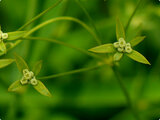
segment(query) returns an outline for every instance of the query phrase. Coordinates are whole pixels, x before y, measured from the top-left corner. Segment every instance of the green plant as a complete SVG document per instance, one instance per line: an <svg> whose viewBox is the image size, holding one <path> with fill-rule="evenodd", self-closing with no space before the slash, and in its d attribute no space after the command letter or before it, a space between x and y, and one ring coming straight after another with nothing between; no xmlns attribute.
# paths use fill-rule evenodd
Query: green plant
<svg viewBox="0 0 160 120"><path fill-rule="evenodd" d="M139 36L135 38L128 43L126 43L125 31L122 24L119 19L117 19L116 30L117 39L118 41L112 44L107 44L101 45L101 42L102 43L95 25L92 19L85 8L83 6L79 0L75 0L82 9L87 16L90 21L92 26L95 29L93 29L85 23L76 18L68 16L57 17L46 21L30 29L31 30L22 31L23 29L48 12L50 10L55 7L60 3L62 2L62 0L58 0L55 4L50 7L32 19L25 24L16 31L5 34L7 36L2 36L0 48L2 54L1 55L5 54L20 43L25 40L41 40L50 42L66 46L76 50L97 59L96 65L88 68L84 68L67 72L63 73L56 74L48 76L41 77L39 78L35 76L40 72L41 66L41 62L38 62L30 72L30 70L25 62L20 56L16 55L15 54L15 59L4 59L0 60L1 65L0 68L5 67L15 61L16 61L18 67L20 72L23 74L22 79L19 80L15 82L10 86L8 90L12 92L20 92L24 90L30 84L39 92L43 95L47 96L51 96L50 92L48 90L43 84L40 80L47 79L52 79L56 77L60 77L66 75L72 74L89 71L90 70L96 69L102 66L109 65L107 66L113 67L112 68L119 83L123 91L129 106L137 119L139 119L139 117L135 108L132 104L131 99L121 79L121 77L119 73L117 68L117 64L121 59L124 55L126 55L132 59L138 62L151 65L150 64L146 58L138 52L134 50L133 51L133 47L137 45L144 40L145 36ZM99 46L89 49L90 52L63 42L53 39L37 37L35 37L29 36L33 33L43 27L47 25L58 21L70 21L75 22L79 24L91 34ZM127 25L126 29L128 29L128 27L135 13L134 11ZM108 53L106 57L106 55L98 55L94 53ZM137 6L135 11L136 11L138 7ZM1 33L3 33L2 30Z"/></svg>

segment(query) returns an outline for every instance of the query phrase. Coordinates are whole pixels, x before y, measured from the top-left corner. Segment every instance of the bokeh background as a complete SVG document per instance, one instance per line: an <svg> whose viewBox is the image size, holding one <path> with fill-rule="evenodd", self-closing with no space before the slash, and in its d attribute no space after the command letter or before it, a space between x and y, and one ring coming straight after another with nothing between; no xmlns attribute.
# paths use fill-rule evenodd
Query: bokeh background
<svg viewBox="0 0 160 120"><path fill-rule="evenodd" d="M15 63L0 70L0 118L3 120L135 120L131 112L127 107L125 98L115 77L110 67L105 66L99 69L82 73L60 77L54 79L44 80L43 82L54 96L51 98L45 97L36 92L31 86L25 94L20 94L9 93L7 89L11 83L21 78L21 74L19 73ZM141 53L153 64L149 66L137 63L126 57L121 60L119 69L126 87L132 98L133 103L137 106L138 112L143 120L158 120L160 117L160 49L160 2L157 0L143 0L143 1L132 21L127 34L127 41L138 35L145 35L146 39L134 49L138 50ZM42 41L30 41L26 40L11 51L6 55L0 58L13 58L13 53L15 52L23 57L31 67L37 60L43 60L43 66L40 76L44 76L68 71L91 66L97 63L98 61L86 55L67 47ZM115 30L115 24L116 18L118 15L125 26L127 22L138 2L138 0L80 0L93 19L103 43L108 43L116 41ZM2 0L0 3L0 23L4 32L15 31L34 16L43 11L58 0ZM76 23L65 21L61 21L49 25L34 33L33 35L41 37L52 38L65 42L86 50L97 45L94 39L86 30ZM75 17L85 22L86 24L91 25L87 17L74 0L64 0L62 3L48 13L26 28L28 30L46 20L60 16L70 16Z"/></svg>

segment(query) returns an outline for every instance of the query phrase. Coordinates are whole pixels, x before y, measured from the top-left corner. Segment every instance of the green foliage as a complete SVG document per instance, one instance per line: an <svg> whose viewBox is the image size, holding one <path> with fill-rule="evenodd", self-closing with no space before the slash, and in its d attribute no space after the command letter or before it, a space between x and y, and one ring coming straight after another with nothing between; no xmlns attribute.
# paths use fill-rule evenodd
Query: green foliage
<svg viewBox="0 0 160 120"><path fill-rule="evenodd" d="M124 38L125 40L125 33L124 28L120 20L118 19L120 18L117 18L116 25L116 36L118 41L120 38Z"/></svg>
<svg viewBox="0 0 160 120"><path fill-rule="evenodd" d="M42 61L38 61L34 66L32 70L36 76L37 75L38 75L41 70L42 66Z"/></svg>
<svg viewBox="0 0 160 120"><path fill-rule="evenodd" d="M115 120L119 119L128 120L141 120L159 119L159 102L160 98L159 91L159 63L160 59L159 52L159 7L152 1L139 0L139 2L134 0L128 1L126 0L122 1L116 0L112 1L102 0L95 0L91 1L81 0L68 0L42 1L35 0L21 1L7 1L1 0L1 8L0 21L4 31L0 31L0 68L2 68L0 74L0 107L1 119L12 120L23 119L21 120L58 119L70 120L87 119L110 119ZM137 62L150 65L149 61L138 51L142 52L153 62L152 70L149 66L139 65L135 62L129 60L126 56ZM31 65L39 59L43 59L44 69L41 71L42 65L42 61L36 62L32 69L29 69L28 64ZM15 68L16 65L8 66L15 61L22 75L20 77ZM45 85L53 91L55 91L54 97L51 97L51 94ZM17 94L10 94L5 91L9 85L8 91L19 93ZM30 86L34 88L29 90L25 95L24 92ZM14 52L19 53L15 55L16 60L12 59ZM125 29L121 23L120 19L124 21ZM32 90L35 90L44 96L41 96ZM137 46L145 39L144 44ZM19 55L25 57L26 62ZM118 17L115 23L115 16L120 16ZM97 46L92 48L87 51L91 46ZM45 86L40 80L44 80ZM41 72L41 77L37 76ZM77 111L71 113L67 111ZM4 32L6 31L15 31L13 32ZM24 25L20 25L25 21ZM113 40L115 41L112 45ZM115 31L116 24L116 33Z"/></svg>
<svg viewBox="0 0 160 120"><path fill-rule="evenodd" d="M16 40L21 38L25 35L26 31L16 31L14 32L8 32L8 36L7 40L9 41Z"/></svg>
<svg viewBox="0 0 160 120"><path fill-rule="evenodd" d="M120 20L118 19L117 18L116 29L116 33L118 42L116 42L113 44L106 44L102 45L89 49L89 51L97 53L114 53L113 58L113 60L117 62L118 61L120 61L124 53L128 54L126 55L128 56L132 59L136 61L144 64L149 64L150 66L150 64L146 58L142 55L136 51L134 50L132 50L131 46L133 47L137 45L144 40L145 37L137 37L130 41L130 43L126 43L125 38L125 33L124 28ZM118 50L115 50L116 49Z"/></svg>
<svg viewBox="0 0 160 120"><path fill-rule="evenodd" d="M113 45L114 44L105 44L103 45L102 45L89 49L89 51L97 53L114 53L116 51Z"/></svg>
<svg viewBox="0 0 160 120"><path fill-rule="evenodd" d="M130 42L132 47L136 46L137 45L143 41L146 37L144 36L141 36L137 37L131 40Z"/></svg>
<svg viewBox="0 0 160 120"><path fill-rule="evenodd" d="M9 65L15 61L14 59L0 59L0 68L3 68Z"/></svg>
<svg viewBox="0 0 160 120"><path fill-rule="evenodd" d="M10 85L10 88L9 86L8 91L13 92L23 92L21 91L24 86L27 86L27 84L31 84L38 92L45 96L51 97L51 95L47 88L44 85L41 81L37 80L36 79L35 77L37 76L41 69L42 63L42 61L37 62L34 67L33 69L33 73L32 71L29 71L29 68L27 64L22 57L21 57L16 54L15 55L16 63L18 68L21 73L23 73L23 75L22 79L17 81ZM31 74L33 75L30 75Z"/></svg>
<svg viewBox="0 0 160 120"><path fill-rule="evenodd" d="M127 56L136 61L144 64L148 64L151 65L147 59L141 54L138 52L134 50L133 51L131 54L127 54Z"/></svg>

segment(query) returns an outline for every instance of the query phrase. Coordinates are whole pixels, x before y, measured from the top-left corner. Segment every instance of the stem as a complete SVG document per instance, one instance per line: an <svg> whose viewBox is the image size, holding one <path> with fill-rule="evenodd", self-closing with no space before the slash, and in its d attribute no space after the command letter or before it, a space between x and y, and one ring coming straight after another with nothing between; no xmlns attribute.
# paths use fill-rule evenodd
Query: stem
<svg viewBox="0 0 160 120"><path fill-rule="evenodd" d="M126 100L128 104L128 106L131 110L136 120L140 120L140 118L136 110L132 104L132 102L128 92L127 91L127 90L121 78L120 74L115 66L111 68L113 69L115 75L122 90L126 98Z"/></svg>
<svg viewBox="0 0 160 120"><path fill-rule="evenodd" d="M89 52L80 48L73 46L64 42L53 39L44 38L36 37L25 37L27 38L23 38L23 40L39 40L46 41L58 44L71 48L76 50L80 52L95 58L100 59L104 61L104 58L101 57L95 54Z"/></svg>
<svg viewBox="0 0 160 120"><path fill-rule="evenodd" d="M56 74L48 76L43 76L45 77L38 78L39 80L46 79L51 79L64 76L78 73L82 72L86 72L87 71L96 69L102 66L103 65L105 64L100 64L92 67L91 67L79 69L67 72Z"/></svg>
<svg viewBox="0 0 160 120"><path fill-rule="evenodd" d="M66 20L71 21L78 23L86 29L95 39L98 44L100 44L99 40L100 41L99 39L92 29L87 25L83 22L76 18L70 17L66 17L68 16L64 17L59 17L51 19L40 24L29 31L23 36L26 37L28 36L39 29L51 23L58 21Z"/></svg>
<svg viewBox="0 0 160 120"><path fill-rule="evenodd" d="M139 1L136 7L128 21L126 26L125 31L127 32L130 24L134 16L140 5L143 0L139 0Z"/></svg>
<svg viewBox="0 0 160 120"><path fill-rule="evenodd" d="M75 1L80 7L84 12L88 18L95 31L97 35L98 37L99 35L99 33L95 25L93 20L86 9L81 3L79 0L75 0ZM101 40L99 39L100 40L99 42L101 45Z"/></svg>
<svg viewBox="0 0 160 120"><path fill-rule="evenodd" d="M17 30L22 30L23 29L29 25L42 16L52 9L54 8L64 0L59 0L50 7L39 14L33 18L21 27Z"/></svg>

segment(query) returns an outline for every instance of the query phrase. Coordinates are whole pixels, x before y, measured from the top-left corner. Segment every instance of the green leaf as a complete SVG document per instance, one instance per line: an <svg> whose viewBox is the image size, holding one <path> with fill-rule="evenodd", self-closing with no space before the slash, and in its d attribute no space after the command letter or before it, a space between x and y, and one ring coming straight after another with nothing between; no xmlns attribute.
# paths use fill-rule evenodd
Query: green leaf
<svg viewBox="0 0 160 120"><path fill-rule="evenodd" d="M20 82L20 80L18 80L16 81L9 86L8 91L11 92L16 92L20 93L24 91L25 90L27 86L26 85L22 85Z"/></svg>
<svg viewBox="0 0 160 120"><path fill-rule="evenodd" d="M119 38L124 38L125 40L125 33L124 28L120 20L118 19L120 18L117 18L116 25L116 32L117 40L119 40Z"/></svg>
<svg viewBox="0 0 160 120"><path fill-rule="evenodd" d="M38 84L35 86L33 86L39 93L45 96L50 97L52 96L48 89L46 88L42 82L38 80Z"/></svg>
<svg viewBox="0 0 160 120"><path fill-rule="evenodd" d="M89 51L97 53L112 53L116 52L115 48L114 48L113 44L106 44L102 45L89 49Z"/></svg>
<svg viewBox="0 0 160 120"><path fill-rule="evenodd" d="M0 59L0 68L6 67L7 66L15 61L14 59Z"/></svg>
<svg viewBox="0 0 160 120"><path fill-rule="evenodd" d="M7 51L6 46L2 40L0 43L0 51L2 51L5 55Z"/></svg>
<svg viewBox="0 0 160 120"><path fill-rule="evenodd" d="M113 57L114 61L121 61L119 60L123 57L123 53L117 52L116 52Z"/></svg>
<svg viewBox="0 0 160 120"><path fill-rule="evenodd" d="M145 36L141 36L137 37L130 41L131 46L133 47L137 45L145 39Z"/></svg>
<svg viewBox="0 0 160 120"><path fill-rule="evenodd" d="M127 56L136 61L144 64L148 64L151 65L147 59L141 54L138 52L134 50L129 54L127 54Z"/></svg>
<svg viewBox="0 0 160 120"><path fill-rule="evenodd" d="M16 61L17 66L20 72L23 72L24 69L29 69L27 64L24 60L23 58L16 54L14 54Z"/></svg>
<svg viewBox="0 0 160 120"><path fill-rule="evenodd" d="M9 31L7 40L16 40L21 38L25 35L26 31L16 31L14 32L10 32Z"/></svg>
<svg viewBox="0 0 160 120"><path fill-rule="evenodd" d="M38 75L42 67L42 61L38 61L34 66L32 70L34 72L35 76Z"/></svg>

